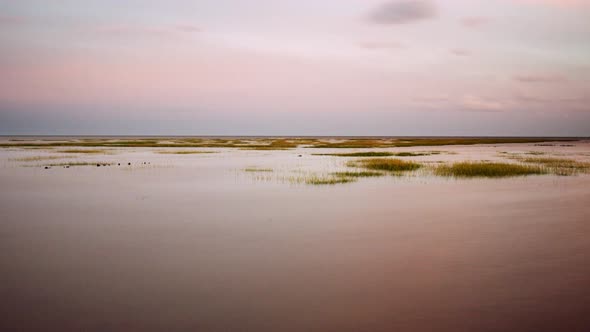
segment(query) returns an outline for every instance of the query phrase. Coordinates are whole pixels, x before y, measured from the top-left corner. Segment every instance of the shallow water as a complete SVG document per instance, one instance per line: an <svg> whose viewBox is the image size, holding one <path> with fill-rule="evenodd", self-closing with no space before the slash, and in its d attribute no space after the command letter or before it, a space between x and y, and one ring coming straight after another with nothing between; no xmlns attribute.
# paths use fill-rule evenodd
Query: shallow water
<svg viewBox="0 0 590 332"><path fill-rule="evenodd" d="M354 183L331 186L309 186L288 180L294 174L323 173L344 169L347 158L310 156L335 150L246 151L214 148L215 154L167 155L153 153L159 149L119 148L106 155L80 155L64 161L120 162L123 166L54 168L46 170L40 165L57 161L17 162L22 157L60 155L56 150L0 149L0 293L2 297L0 330L171 331L588 331L590 327L590 176L537 176L502 179L455 180L421 175L362 179ZM582 142L566 147L526 144L378 149L396 151L447 151L439 155L411 158L419 161L504 160L500 153L537 151L586 161L590 160L590 143ZM246 167L273 168L269 174L243 172Z"/></svg>

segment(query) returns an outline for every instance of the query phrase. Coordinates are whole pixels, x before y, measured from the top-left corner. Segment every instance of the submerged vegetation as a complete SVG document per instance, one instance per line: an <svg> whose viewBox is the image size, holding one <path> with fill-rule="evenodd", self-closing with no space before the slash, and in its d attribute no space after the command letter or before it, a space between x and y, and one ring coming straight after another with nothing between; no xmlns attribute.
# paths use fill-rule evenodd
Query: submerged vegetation
<svg viewBox="0 0 590 332"><path fill-rule="evenodd" d="M477 177L509 177L542 174L546 173L544 169L538 166L524 165L507 163L493 162L459 162L449 165L443 165L436 167L434 171L436 175L443 176L447 176L464 178Z"/></svg>

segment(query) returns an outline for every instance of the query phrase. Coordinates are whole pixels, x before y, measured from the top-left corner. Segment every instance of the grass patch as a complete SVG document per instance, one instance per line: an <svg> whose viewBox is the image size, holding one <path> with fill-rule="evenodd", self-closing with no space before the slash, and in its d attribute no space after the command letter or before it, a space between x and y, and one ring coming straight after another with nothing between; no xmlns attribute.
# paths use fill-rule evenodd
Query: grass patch
<svg viewBox="0 0 590 332"><path fill-rule="evenodd" d="M343 153L321 154L311 154L313 155L322 156L326 156L347 157L381 157L394 156L395 154L391 152L357 152L353 153Z"/></svg>
<svg viewBox="0 0 590 332"><path fill-rule="evenodd" d="M251 168L246 168L242 171L247 172L273 172L273 169L267 168L261 168L249 167Z"/></svg>
<svg viewBox="0 0 590 332"><path fill-rule="evenodd" d="M158 151L155 153L162 154L174 154L181 155L200 154L207 154L218 153L214 151L198 151L186 150L184 151Z"/></svg>
<svg viewBox="0 0 590 332"><path fill-rule="evenodd" d="M310 176L305 179L305 183L309 185L333 185L353 182L355 181L354 179L349 177L331 176L320 176L312 175L314 176Z"/></svg>
<svg viewBox="0 0 590 332"><path fill-rule="evenodd" d="M409 138L405 139L348 139L343 141L329 142L320 141L308 147L317 148L373 148L396 147L433 146L458 145L493 144L522 143L536 143L559 140L562 141L577 141L575 139L519 138Z"/></svg>
<svg viewBox="0 0 590 332"><path fill-rule="evenodd" d="M379 172L366 171L362 171L356 172L347 171L345 172L335 172L330 174L333 175L337 177L348 178L373 177L380 177L385 175L385 173Z"/></svg>
<svg viewBox="0 0 590 332"><path fill-rule="evenodd" d="M241 147L238 149L243 150L258 150L262 151L275 150L289 150L290 148L281 147L263 146L254 146L252 147Z"/></svg>
<svg viewBox="0 0 590 332"><path fill-rule="evenodd" d="M356 161L352 161L347 164L350 167L359 167L371 170L380 171L400 172L417 170L422 166L421 164L409 161L406 161L398 159L378 158L373 158L371 159L365 159Z"/></svg>
<svg viewBox="0 0 590 332"><path fill-rule="evenodd" d="M561 158L535 157L518 157L513 159L515 159L525 163L534 164L540 165L546 168L553 173L560 175L572 175L577 173L584 172L590 170L590 163L576 161L576 160Z"/></svg>
<svg viewBox="0 0 590 332"><path fill-rule="evenodd" d="M425 156L433 154L439 154L437 153L432 153L414 152L399 152L401 153L396 153L395 156L402 157L412 157L421 156Z"/></svg>
<svg viewBox="0 0 590 332"><path fill-rule="evenodd" d="M112 147L157 147L199 148L206 147L255 149L266 150L275 150L290 149L302 146L310 148L374 148L397 147L428 146L459 145L488 144L523 143L540 143L550 141L576 141L577 139L531 138L406 138L402 139L394 138L360 138L337 140L333 140L318 138L231 138L200 138L196 137L178 138L157 137L157 138L119 139L96 139L90 138L65 141L66 140L54 141L50 140L36 141L15 141L0 144L0 147L85 147L89 148Z"/></svg>
<svg viewBox="0 0 590 332"><path fill-rule="evenodd" d="M545 174L544 169L538 166L523 165L506 163L490 162L460 162L450 165L443 165L435 168L435 174L441 176L447 176L464 178L477 177L508 177L532 175Z"/></svg>
<svg viewBox="0 0 590 332"><path fill-rule="evenodd" d="M67 153L86 154L103 154L107 152L105 150L93 149L70 149L66 150L61 150L56 152L63 153Z"/></svg>
<svg viewBox="0 0 590 332"><path fill-rule="evenodd" d="M403 157L412 157L432 155L436 154L440 154L440 152L400 152L396 153L392 152L380 152L375 151L371 152L365 152L343 153L317 154L313 154L311 155L324 156L349 157L388 157L392 156Z"/></svg>

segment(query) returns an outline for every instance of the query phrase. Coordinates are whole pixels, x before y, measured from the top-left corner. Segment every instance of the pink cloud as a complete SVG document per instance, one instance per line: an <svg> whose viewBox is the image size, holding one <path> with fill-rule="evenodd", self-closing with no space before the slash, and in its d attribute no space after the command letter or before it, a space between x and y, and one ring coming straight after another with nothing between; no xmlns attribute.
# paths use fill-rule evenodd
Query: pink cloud
<svg viewBox="0 0 590 332"><path fill-rule="evenodd" d="M514 80L524 83L555 83L562 82L566 81L566 78L560 75L554 74L525 74L523 75L518 75L514 77Z"/></svg>
<svg viewBox="0 0 590 332"><path fill-rule="evenodd" d="M362 48L371 50L388 49L398 49L403 48L403 45L397 42L362 42L358 45Z"/></svg>
<svg viewBox="0 0 590 332"><path fill-rule="evenodd" d="M199 32L202 30L194 25L186 24L167 25L155 26L145 26L137 25L120 24L116 25L111 25L99 27L95 31L101 34L109 34L127 36L168 36L180 33L188 33Z"/></svg>
<svg viewBox="0 0 590 332"><path fill-rule="evenodd" d="M174 27L178 30L184 32L198 32L202 31L199 27L189 24L178 24Z"/></svg>
<svg viewBox="0 0 590 332"><path fill-rule="evenodd" d="M471 28L476 29L488 24L490 22L490 18L473 16L471 17L465 17L459 20L462 25L468 28Z"/></svg>
<svg viewBox="0 0 590 332"><path fill-rule="evenodd" d="M476 111L491 112L495 112L504 111L506 108L504 104L499 101L481 97L479 96L468 95L464 96L460 102L460 105L468 110Z"/></svg>
<svg viewBox="0 0 590 332"><path fill-rule="evenodd" d="M12 16L0 15L0 25L10 25L21 24L25 22L25 18L24 17L16 16Z"/></svg>
<svg viewBox="0 0 590 332"><path fill-rule="evenodd" d="M590 5L590 0L515 0L516 2L533 4L550 5L569 7L575 6Z"/></svg>
<svg viewBox="0 0 590 332"><path fill-rule="evenodd" d="M453 55L465 57L470 56L472 55L471 51L464 49L458 48L454 48L456 49L451 49L450 51Z"/></svg>

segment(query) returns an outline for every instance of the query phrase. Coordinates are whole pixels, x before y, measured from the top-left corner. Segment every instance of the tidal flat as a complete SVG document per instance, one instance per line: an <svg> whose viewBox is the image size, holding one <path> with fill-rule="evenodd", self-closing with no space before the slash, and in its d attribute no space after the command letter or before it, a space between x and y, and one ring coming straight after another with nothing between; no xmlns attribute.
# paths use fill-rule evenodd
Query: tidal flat
<svg viewBox="0 0 590 332"><path fill-rule="evenodd" d="M587 313L590 296L590 219L590 140L515 139L455 139L248 138L60 138L0 138L0 260L2 300L0 330L44 331L49 330L120 331L541 331L555 330L580 331L590 323Z"/></svg>

